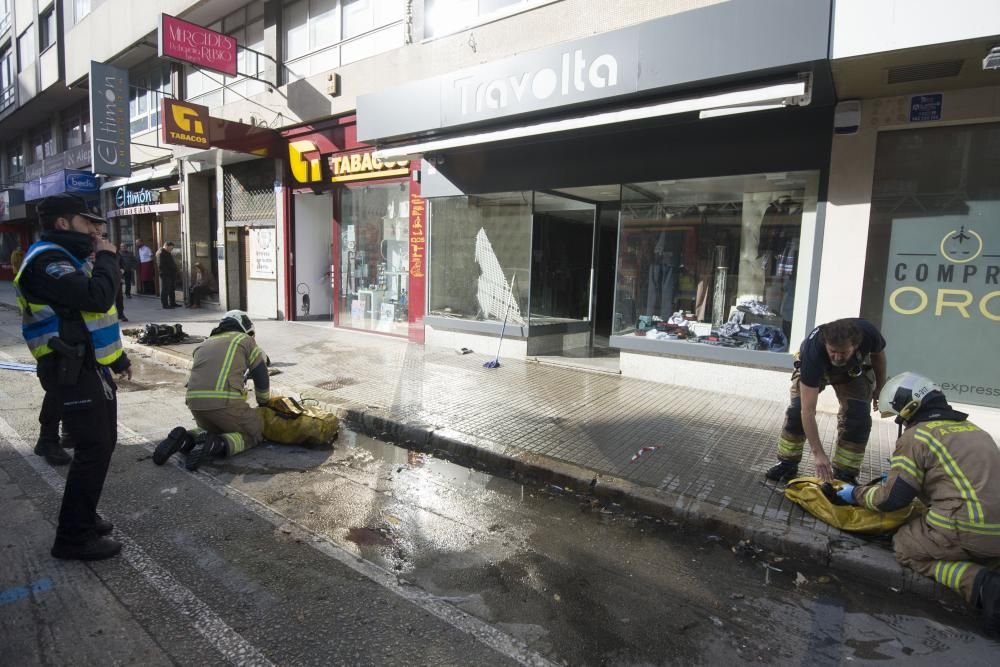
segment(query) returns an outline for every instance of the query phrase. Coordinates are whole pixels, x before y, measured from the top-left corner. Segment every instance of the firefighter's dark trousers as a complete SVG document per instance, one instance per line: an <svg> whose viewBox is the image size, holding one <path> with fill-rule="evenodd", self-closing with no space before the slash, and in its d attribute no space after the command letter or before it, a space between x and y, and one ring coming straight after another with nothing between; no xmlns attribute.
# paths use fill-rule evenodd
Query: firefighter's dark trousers
<svg viewBox="0 0 1000 667"><path fill-rule="evenodd" d="M866 448L872 426L871 405L875 383L874 371L869 370L854 378L830 378L840 405L838 414L836 443L831 462L835 469L857 475L863 462ZM806 438L802 422L799 372L797 368L792 375L789 405L787 409L783 428L778 444L778 460L798 463L801 459ZM828 385L824 383L819 388L820 393Z"/></svg>

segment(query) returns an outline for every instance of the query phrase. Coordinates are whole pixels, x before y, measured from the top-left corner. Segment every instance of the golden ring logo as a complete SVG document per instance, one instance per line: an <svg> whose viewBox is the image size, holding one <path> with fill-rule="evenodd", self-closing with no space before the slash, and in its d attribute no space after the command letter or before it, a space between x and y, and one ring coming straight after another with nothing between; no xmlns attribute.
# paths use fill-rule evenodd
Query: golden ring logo
<svg viewBox="0 0 1000 667"><path fill-rule="evenodd" d="M971 229L967 229L963 226L958 230L949 231L943 238L940 244L940 252L943 257L954 264L964 264L972 261L979 257L983 249L983 239L978 233Z"/></svg>

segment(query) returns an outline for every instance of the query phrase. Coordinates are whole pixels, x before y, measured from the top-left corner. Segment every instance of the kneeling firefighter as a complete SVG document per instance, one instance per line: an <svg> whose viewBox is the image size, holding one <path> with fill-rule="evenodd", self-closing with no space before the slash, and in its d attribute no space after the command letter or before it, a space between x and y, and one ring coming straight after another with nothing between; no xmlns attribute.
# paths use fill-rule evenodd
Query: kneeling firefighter
<svg viewBox="0 0 1000 667"><path fill-rule="evenodd" d="M940 387L926 377L907 371L887 381L879 397L879 405L883 410L897 415L896 421L904 428L893 453L890 472L884 481L864 486L846 485L836 494L849 503L886 513L904 507L917 497L929 508L925 515L917 515L898 529L893 540L897 560L916 571L958 592L974 607L982 609L985 632L1000 635L1000 573L987 569L986 563L1000 556L1000 449L988 434L967 420L967 415L952 409Z"/></svg>
<svg viewBox="0 0 1000 667"><path fill-rule="evenodd" d="M156 449L153 458L155 464L162 465L178 450L187 454L186 469L194 470L209 457L234 455L259 444L263 437L263 423L258 413L247 404L244 387L247 379L253 380L257 405L266 405L271 397L265 352L256 344L254 324L243 310L229 310L205 342L196 348L186 394L186 403L197 425L208 433L201 439L198 432L176 427Z"/></svg>

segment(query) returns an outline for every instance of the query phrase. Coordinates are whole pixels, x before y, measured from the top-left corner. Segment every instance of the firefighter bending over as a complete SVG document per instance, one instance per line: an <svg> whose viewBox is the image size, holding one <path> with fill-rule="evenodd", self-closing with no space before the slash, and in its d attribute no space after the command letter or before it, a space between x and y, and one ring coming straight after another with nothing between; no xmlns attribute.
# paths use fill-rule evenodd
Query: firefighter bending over
<svg viewBox="0 0 1000 667"><path fill-rule="evenodd" d="M960 593L972 607L982 609L985 629L988 634L1000 635L1000 573L987 569L986 563L1000 557L1000 449L988 434L967 420L967 415L952 409L939 386L925 377L909 372L891 378L880 393L879 402L882 410L898 415L896 420L906 428L896 443L887 479L865 486L846 485L836 494L849 503L886 513L905 507L917 496L929 508L926 515L918 515L899 528L894 537L894 550L900 563Z"/></svg>
<svg viewBox="0 0 1000 667"><path fill-rule="evenodd" d="M232 310L227 312L205 342L196 348L186 394L186 403L197 425L208 433L202 440L197 432L176 427L156 449L153 457L154 463L162 466L177 450L187 454L186 469L193 470L210 457L234 455L259 444L263 437L263 426L260 415L246 403L245 383L248 378L253 380L257 405L265 406L270 398L269 380L265 352L256 344L254 324L244 311Z"/></svg>

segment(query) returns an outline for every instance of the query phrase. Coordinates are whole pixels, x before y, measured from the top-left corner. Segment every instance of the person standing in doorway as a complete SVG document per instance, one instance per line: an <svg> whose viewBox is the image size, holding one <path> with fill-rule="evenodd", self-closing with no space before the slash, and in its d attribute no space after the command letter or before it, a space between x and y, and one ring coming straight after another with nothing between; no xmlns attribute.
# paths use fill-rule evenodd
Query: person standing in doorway
<svg viewBox="0 0 1000 667"><path fill-rule="evenodd" d="M176 301L175 288L178 275L178 271L176 263L172 253L175 244L171 241L167 241L164 245L156 254L156 260L159 272L161 295L160 293L162 307L166 309L176 308Z"/></svg>
<svg viewBox="0 0 1000 667"><path fill-rule="evenodd" d="M155 294L154 281L154 274L153 253L149 247L140 239L136 239L136 252L138 256L139 266L139 277L142 294Z"/></svg>
<svg viewBox="0 0 1000 667"><path fill-rule="evenodd" d="M128 299L132 299L132 287L135 277L134 272L139 268L139 264L133 252L127 247L123 246L119 253L120 263L122 270L122 278L124 297Z"/></svg>

